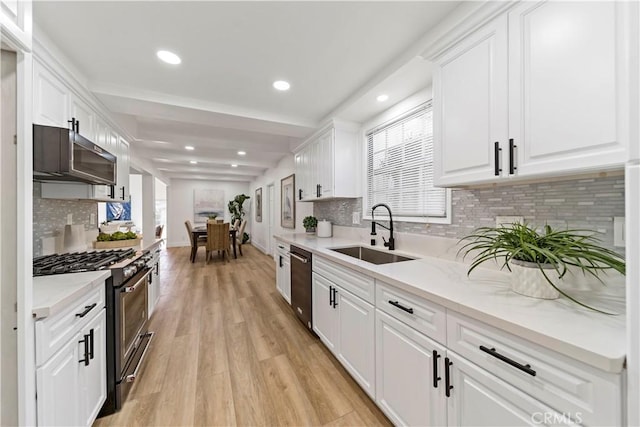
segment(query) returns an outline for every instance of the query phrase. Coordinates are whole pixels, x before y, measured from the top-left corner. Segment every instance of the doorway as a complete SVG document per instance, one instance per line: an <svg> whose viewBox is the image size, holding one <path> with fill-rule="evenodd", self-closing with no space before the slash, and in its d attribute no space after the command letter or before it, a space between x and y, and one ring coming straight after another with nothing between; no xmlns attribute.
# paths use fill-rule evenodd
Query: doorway
<svg viewBox="0 0 640 427"><path fill-rule="evenodd" d="M275 230L275 188L273 183L268 185L267 189L269 201L269 213L267 243L267 252L270 256L274 257L274 250L275 246L273 237Z"/></svg>

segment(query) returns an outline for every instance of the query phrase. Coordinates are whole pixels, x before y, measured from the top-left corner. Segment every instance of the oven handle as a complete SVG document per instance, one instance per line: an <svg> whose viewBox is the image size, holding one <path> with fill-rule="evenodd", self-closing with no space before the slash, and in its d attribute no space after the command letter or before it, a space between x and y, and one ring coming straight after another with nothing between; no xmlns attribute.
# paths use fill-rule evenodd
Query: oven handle
<svg viewBox="0 0 640 427"><path fill-rule="evenodd" d="M149 341L148 341L144 350L133 373L125 377L125 382L130 383L130 382L134 382L138 374L140 368L143 362L152 339L153 339L155 333L153 332L147 332L149 333L144 334L149 336Z"/></svg>
<svg viewBox="0 0 640 427"><path fill-rule="evenodd" d="M121 292L129 293L134 292L137 288L147 277L151 272L151 270L148 270L145 275L132 286L127 286L123 287L123 291Z"/></svg>

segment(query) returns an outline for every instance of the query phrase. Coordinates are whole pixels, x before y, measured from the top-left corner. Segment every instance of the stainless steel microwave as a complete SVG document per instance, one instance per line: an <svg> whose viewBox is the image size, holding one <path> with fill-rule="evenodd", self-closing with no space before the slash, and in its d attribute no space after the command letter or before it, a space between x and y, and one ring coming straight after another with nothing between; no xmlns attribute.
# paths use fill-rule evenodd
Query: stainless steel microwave
<svg viewBox="0 0 640 427"><path fill-rule="evenodd" d="M71 129L33 124L33 158L34 180L51 180L83 182L93 184L116 185L117 157L95 144Z"/></svg>

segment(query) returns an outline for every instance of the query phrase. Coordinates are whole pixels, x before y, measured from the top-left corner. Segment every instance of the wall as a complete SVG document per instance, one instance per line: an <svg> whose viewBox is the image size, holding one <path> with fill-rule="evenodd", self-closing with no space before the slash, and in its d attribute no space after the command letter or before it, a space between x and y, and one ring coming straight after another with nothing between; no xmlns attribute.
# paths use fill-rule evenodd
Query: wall
<svg viewBox="0 0 640 427"><path fill-rule="evenodd" d="M252 197L243 204L247 220L251 213L253 194L249 191L249 183L216 181L196 180L172 179L167 192L167 205L168 209L167 216L167 246L189 246L190 242L186 230L184 223L187 220L194 221L194 189L211 189L224 191L225 209L225 221L230 222L230 214L226 208L226 203L237 195L243 193ZM251 234L250 221L245 232Z"/></svg>
<svg viewBox="0 0 640 427"><path fill-rule="evenodd" d="M482 226L495 226L495 216L523 216L526 221L535 225L542 225L547 223L553 227L585 228L604 233L599 236L604 246L622 254L625 248L613 247L613 216L625 216L624 175L584 179L568 179L549 182L498 186L474 189L453 189L452 200L452 225L399 222L393 224L397 231L445 237L459 238L469 233L475 228ZM346 199L314 203L314 214L319 220L326 219L337 225L370 228L370 221L362 221L361 225L352 225L352 212L363 212L361 197L357 199Z"/></svg>
<svg viewBox="0 0 640 427"><path fill-rule="evenodd" d="M97 219L98 207L98 202L86 200L69 200L47 199L41 198L41 184L37 182L33 182L33 256L36 257L43 254L43 247L42 238L61 236L64 232L64 228L67 223L67 215L72 213L73 219L73 224L84 224L86 231L92 233L97 228L97 224L90 224L92 213Z"/></svg>
<svg viewBox="0 0 640 427"><path fill-rule="evenodd" d="M130 174L129 179L129 189L131 200L131 220L135 225L137 230L142 230L143 224L143 213L142 180L142 175L138 174Z"/></svg>
<svg viewBox="0 0 640 427"><path fill-rule="evenodd" d="M304 232L304 228L302 225L302 219L306 216L313 214L313 204L308 202L295 202L295 229L282 228L280 225L280 216L281 210L280 205L281 197L280 180L294 173L294 162L293 153L283 158L276 167L268 170L250 184L250 196L254 198L256 189L262 186L262 197L263 203L262 222L256 222L254 213L252 212L250 223L253 231L252 240L252 244L264 252L268 252L269 243L270 235L269 237L268 198L268 184L274 184L275 194L275 205L274 226L271 234L281 234L291 232Z"/></svg>

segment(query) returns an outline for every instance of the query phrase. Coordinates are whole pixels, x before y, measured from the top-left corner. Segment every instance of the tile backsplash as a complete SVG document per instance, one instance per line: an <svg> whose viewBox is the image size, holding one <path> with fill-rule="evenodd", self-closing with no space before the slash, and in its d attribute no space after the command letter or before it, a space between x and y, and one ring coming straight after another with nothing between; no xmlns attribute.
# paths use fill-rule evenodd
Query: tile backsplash
<svg viewBox="0 0 640 427"><path fill-rule="evenodd" d="M495 216L521 216L529 223L536 225L550 224L552 227L589 229L604 233L599 236L604 246L624 255L624 248L613 246L613 216L625 216L624 175L600 178L572 179L551 182L507 185L474 189L456 189L452 191L452 224L448 225L404 222L393 222L396 231L454 238L459 238L482 226L495 226ZM314 203L314 214L319 220L326 219L339 226L360 227L370 227L370 221L363 220L361 225L352 225L352 212L363 212L362 198L355 199L339 199Z"/></svg>
<svg viewBox="0 0 640 427"><path fill-rule="evenodd" d="M41 197L41 184L38 182L34 182L33 189L33 251L34 257L41 256L43 252L42 237L54 237L63 235L65 226L67 223L67 215L72 213L73 219L73 224L84 224L86 232L96 229L96 225L89 226L92 213L97 219L98 202L87 200L72 200L50 199Z"/></svg>

